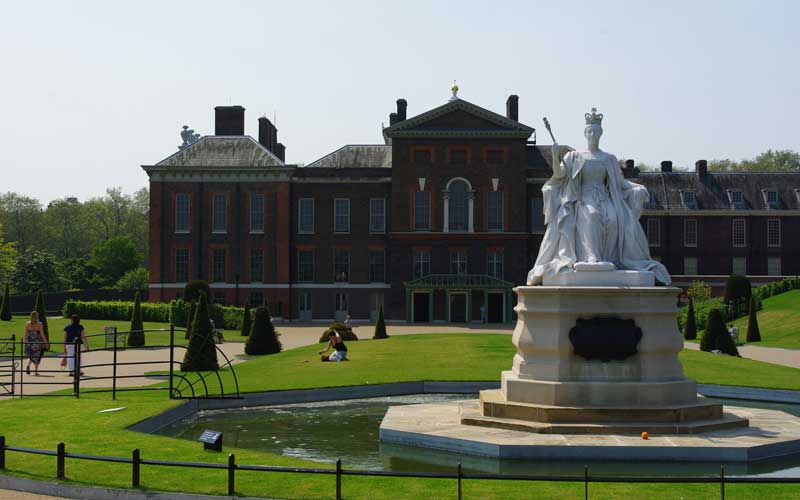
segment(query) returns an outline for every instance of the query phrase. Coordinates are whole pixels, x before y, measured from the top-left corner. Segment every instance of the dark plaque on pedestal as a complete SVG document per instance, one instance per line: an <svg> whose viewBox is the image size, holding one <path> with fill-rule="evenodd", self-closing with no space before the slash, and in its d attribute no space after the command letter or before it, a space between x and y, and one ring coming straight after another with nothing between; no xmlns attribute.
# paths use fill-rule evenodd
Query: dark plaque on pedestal
<svg viewBox="0 0 800 500"><path fill-rule="evenodd" d="M575 326L569 331L569 337L575 354L588 360L613 361L621 361L637 353L637 346L642 337L641 329L635 325L634 321L630 319L626 320L617 318L593 318L589 319L578 319Z"/></svg>

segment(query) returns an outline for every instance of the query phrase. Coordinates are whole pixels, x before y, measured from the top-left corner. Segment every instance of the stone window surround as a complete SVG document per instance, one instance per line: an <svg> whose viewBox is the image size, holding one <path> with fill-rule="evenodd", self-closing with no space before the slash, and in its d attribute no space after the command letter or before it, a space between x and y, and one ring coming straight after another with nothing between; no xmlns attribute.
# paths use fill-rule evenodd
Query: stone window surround
<svg viewBox="0 0 800 500"><path fill-rule="evenodd" d="M462 181L466 183L467 187L468 218L466 231L456 231L459 232L463 232L474 233L474 207L475 191L470 183L466 178L460 177L454 177L448 181L446 187L443 191L444 211L443 232L451 232L449 226L450 185L457 181Z"/></svg>

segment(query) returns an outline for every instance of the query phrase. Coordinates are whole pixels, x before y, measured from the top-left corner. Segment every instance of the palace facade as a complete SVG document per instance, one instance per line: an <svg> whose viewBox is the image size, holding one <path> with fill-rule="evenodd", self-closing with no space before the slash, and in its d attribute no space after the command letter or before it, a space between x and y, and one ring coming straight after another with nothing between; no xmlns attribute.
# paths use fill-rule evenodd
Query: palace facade
<svg viewBox="0 0 800 500"><path fill-rule="evenodd" d="M272 315L304 321L341 319L348 313L355 319L374 319L381 306L387 319L414 322L508 322L514 320L512 287L524 283L544 232L541 187L551 174L550 148L531 141L535 129L518 121L518 96L508 97L504 116L454 96L446 104L409 118L405 99L399 99L379 144L347 145L305 166L284 163L285 147L277 141L277 129L266 117L258 118L258 140L244 134L245 110L240 106L215 107L215 134L199 137L186 133L180 150L156 164L143 166L150 179L150 299L167 301L180 296L187 280L208 280L216 302L237 305L270 303ZM671 162L662 162L661 172L639 172L630 159L623 168L625 176L648 187L652 198L641 219L653 257L663 262L679 286L699 278L718 286L729 273L748 274L756 282L800 273L800 173L708 173L705 160L697 161L695 172L673 171Z"/></svg>

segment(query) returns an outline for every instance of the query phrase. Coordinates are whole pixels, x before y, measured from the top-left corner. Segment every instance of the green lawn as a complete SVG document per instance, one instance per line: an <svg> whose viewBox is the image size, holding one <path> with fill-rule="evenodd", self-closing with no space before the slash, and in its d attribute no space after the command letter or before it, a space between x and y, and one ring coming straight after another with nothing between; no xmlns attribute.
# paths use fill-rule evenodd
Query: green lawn
<svg viewBox="0 0 800 500"><path fill-rule="evenodd" d="M316 353L320 346L309 346L255 359L236 367L243 391L252 391L378 383L413 380L498 380L500 371L509 368L514 350L508 335L476 334L406 335L378 341L367 340L349 343L352 361L341 363L320 363ZM124 393L112 402L108 394L83 393L82 398L27 398L0 402L0 432L10 445L54 449L59 441L67 443L67 451L129 457L133 448L140 448L143 458L225 463L228 454L203 453L199 443L128 431L124 428L179 403L167 400L163 392ZM800 389L800 370L713 354L687 351L681 354L688 375L702 382ZM455 481L425 479L344 477L344 497L350 500L454 499ZM237 494L297 499L328 499L333 497L334 477L279 473L236 472ZM464 487L464 499L525 499L534 498L564 499L582 498L583 484L466 481ZM147 466L142 467L142 485L148 489L202 493L225 494L226 472ZM643 498L651 499L714 498L718 493L718 485L640 485L590 484L590 499ZM67 460L66 473L71 482L116 487L130 487L130 465ZM19 476L53 481L55 458L7 453L7 472ZM796 499L797 485L729 485L726 490L729 499ZM226 452L235 453L238 463L319 467L319 464L268 453L226 447ZM126 410L98 415L98 410L122 406Z"/></svg>
<svg viewBox="0 0 800 500"><path fill-rule="evenodd" d="M163 329L163 332L149 332L145 333L146 345L150 346L161 345L169 345L169 323L145 322L144 326L145 330L156 330ZM119 331L128 331L130 327L130 321L100 320L82 319L81 323L84 327L88 335L103 334L103 326L116 326ZM8 337L14 334L19 339L23 335L25 323L29 320L29 316L13 316L12 321L0 321L0 337ZM57 335L50 340L56 342L63 342L63 329L68 323L70 319L50 317L48 321L48 329L52 335ZM89 338L91 347L102 347L104 343L103 337ZM242 341L239 331L226 334L226 341ZM184 334L182 329L174 335L176 344L185 344Z"/></svg>
<svg viewBox="0 0 800 500"><path fill-rule="evenodd" d="M763 309L758 312L758 318L759 328L762 340L758 342L748 343L752 345L770 347L778 347L790 349L800 349L800 290L794 290L768 298L763 301ZM734 321L735 326L739 329L741 341L746 341L748 318L745 316Z"/></svg>

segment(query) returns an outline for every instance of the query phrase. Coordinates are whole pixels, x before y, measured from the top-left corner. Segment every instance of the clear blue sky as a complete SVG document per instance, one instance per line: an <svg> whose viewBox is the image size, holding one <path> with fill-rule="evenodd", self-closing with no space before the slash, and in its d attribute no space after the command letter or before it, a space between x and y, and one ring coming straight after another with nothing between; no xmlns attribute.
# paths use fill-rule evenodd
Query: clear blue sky
<svg viewBox="0 0 800 500"><path fill-rule="evenodd" d="M4 2L0 19L0 151L0 192L16 191L48 200L69 195L83 199L102 194L107 186L120 186L128 193L147 184L139 165L154 163L174 152L184 123L204 134L213 134L213 106L239 103L246 108L246 132L257 137L256 117L276 112L280 139L287 147L287 161L308 163L347 143L381 143L380 128L400 96L408 99L410 116L446 102L453 79L457 79L464 99L502 113L509 93L520 95L520 120L539 129L540 144L549 143L540 118L548 116L560 143L583 147L583 113L594 105L606 115L602 149L652 165L669 158L678 166L690 166L697 159L752 157L768 148L799 149L797 130L800 113L800 66L798 62L800 2L786 1L655 1L394 2L186 2Z"/></svg>

